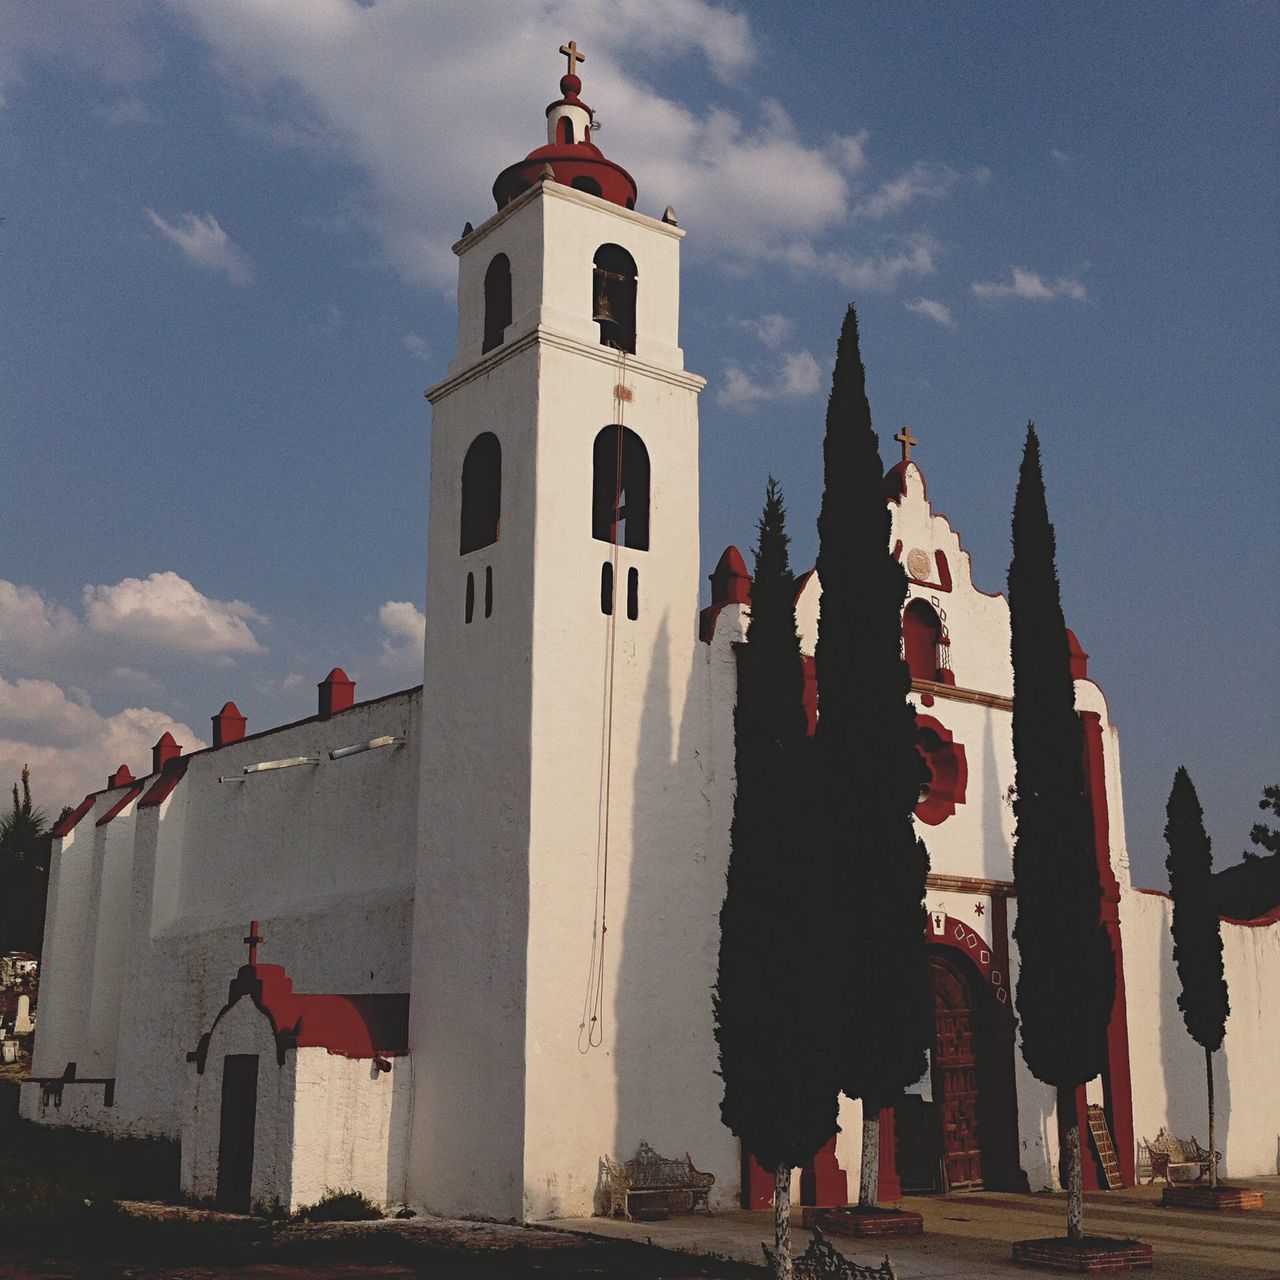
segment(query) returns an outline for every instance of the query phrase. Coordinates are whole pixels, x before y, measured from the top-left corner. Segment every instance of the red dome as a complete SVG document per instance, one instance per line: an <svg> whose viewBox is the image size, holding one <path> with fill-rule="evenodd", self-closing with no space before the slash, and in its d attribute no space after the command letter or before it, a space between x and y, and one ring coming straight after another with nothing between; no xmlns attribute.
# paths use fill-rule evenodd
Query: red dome
<svg viewBox="0 0 1280 1280"><path fill-rule="evenodd" d="M555 182L584 191L629 209L635 209L637 189L633 178L620 166L607 159L590 139L593 111L577 97L582 85L579 77L571 72L561 77L560 86L563 97L547 106L549 143L529 153L525 159L505 168L494 182L493 193L498 210L544 179L544 168L549 166ZM566 116L571 117L564 136L559 135L556 124ZM557 112L557 119L551 120L552 112ZM581 140L569 141L580 134Z"/></svg>
<svg viewBox="0 0 1280 1280"><path fill-rule="evenodd" d="M543 166L550 164L556 182L597 195L624 208L634 209L637 196L636 182L622 167L607 159L595 144L584 142L569 144L549 144L532 151L525 159L503 170L494 183L493 192L498 210L543 179Z"/></svg>

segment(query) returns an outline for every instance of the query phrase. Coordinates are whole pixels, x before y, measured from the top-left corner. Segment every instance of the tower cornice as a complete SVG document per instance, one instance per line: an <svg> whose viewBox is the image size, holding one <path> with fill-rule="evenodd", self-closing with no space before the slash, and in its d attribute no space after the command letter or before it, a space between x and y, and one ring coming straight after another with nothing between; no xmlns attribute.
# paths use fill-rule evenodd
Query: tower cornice
<svg viewBox="0 0 1280 1280"><path fill-rule="evenodd" d="M531 347L538 344L568 352L589 360L617 368L618 356L613 349L582 341L544 326L538 326L519 338L496 349L463 371L428 388L423 394L434 406L459 388L482 376ZM627 370L631 374L701 393L708 381L700 375L648 363L628 355Z"/></svg>
<svg viewBox="0 0 1280 1280"><path fill-rule="evenodd" d="M606 200L553 181L543 181L517 197L486 221L451 246L455 255L459 256L468 251L528 204L533 203L541 196L607 212L612 216L678 240L683 239L686 233L685 229L623 207Z"/></svg>

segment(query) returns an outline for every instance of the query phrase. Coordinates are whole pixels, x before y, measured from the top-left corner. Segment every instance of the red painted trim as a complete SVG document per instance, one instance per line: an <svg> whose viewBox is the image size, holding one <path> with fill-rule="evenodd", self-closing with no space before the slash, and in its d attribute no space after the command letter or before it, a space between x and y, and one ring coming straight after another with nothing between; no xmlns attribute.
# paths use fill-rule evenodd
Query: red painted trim
<svg viewBox="0 0 1280 1280"><path fill-rule="evenodd" d="M51 835L56 838L62 838L69 834L73 829L93 807L98 793L89 793L75 809L52 828Z"/></svg>
<svg viewBox="0 0 1280 1280"><path fill-rule="evenodd" d="M325 720L331 718L333 714L349 709L354 703L355 684L340 667L335 667L318 685L318 719Z"/></svg>
<svg viewBox="0 0 1280 1280"><path fill-rule="evenodd" d="M775 1188L775 1176L761 1166L745 1147L741 1147L742 1163L741 1193L740 1200L742 1208L750 1210L763 1210L772 1207Z"/></svg>
<svg viewBox="0 0 1280 1280"><path fill-rule="evenodd" d="M105 826L115 818L122 810L142 793L145 787L145 782L140 782L135 785L101 817L97 821L95 825L99 827Z"/></svg>
<svg viewBox="0 0 1280 1280"><path fill-rule="evenodd" d="M233 701L229 701L224 704L219 713L211 718L213 740L212 745L214 749L242 741L245 735L246 718L241 714Z"/></svg>
<svg viewBox="0 0 1280 1280"><path fill-rule="evenodd" d="M229 985L228 999L201 1040L194 1056L199 1073L204 1070L212 1034L219 1022L241 998L248 997L269 1020L277 1045L277 1058L281 1065L289 1049L322 1048L333 1054L358 1059L407 1055L409 993L384 993L333 995L296 993L282 965L245 964Z"/></svg>
<svg viewBox="0 0 1280 1280"><path fill-rule="evenodd" d="M955 741L953 733L933 716L918 712L916 718L917 730L931 730L941 741L941 746L930 752L919 740L916 747L933 774L928 795L918 803L914 811L916 817L928 825L937 826L954 814L958 805L965 803L967 788L967 758L964 745Z"/></svg>
<svg viewBox="0 0 1280 1280"><path fill-rule="evenodd" d="M807 722L807 734L812 737L816 731L818 708L818 686L816 668L816 659L814 655L801 655L803 680L802 700Z"/></svg>
<svg viewBox="0 0 1280 1280"><path fill-rule="evenodd" d="M903 1192L896 1160L896 1134L895 1113L893 1107L883 1107L880 1112L879 1153L877 1176L877 1201L897 1201L902 1198Z"/></svg>
<svg viewBox="0 0 1280 1280"><path fill-rule="evenodd" d="M136 779L126 764L122 764L115 773L109 776L107 783L108 790L133 783Z"/></svg>
<svg viewBox="0 0 1280 1280"><path fill-rule="evenodd" d="M188 761L182 760L160 776L138 803L139 809L159 806L173 791L185 775Z"/></svg>
<svg viewBox="0 0 1280 1280"><path fill-rule="evenodd" d="M1088 655L1083 649L1074 631L1068 628L1067 633L1069 652L1070 673L1073 680L1088 680Z"/></svg>
<svg viewBox="0 0 1280 1280"><path fill-rule="evenodd" d="M162 773L169 761L178 759L182 753L182 747L177 743L170 731L165 731L153 747L151 773Z"/></svg>
<svg viewBox="0 0 1280 1280"><path fill-rule="evenodd" d="M994 995L998 1006L1005 1012L1011 1021L1016 1022L1013 1005L1013 991L1010 985L1007 963L1007 940L1005 944L1002 960L1004 967L997 961L995 943L989 943L963 922L943 912L928 911L926 919L926 941L931 944L948 946L962 953L981 975ZM937 916L941 916L941 929L937 927Z"/></svg>
<svg viewBox="0 0 1280 1280"><path fill-rule="evenodd" d="M1093 712L1082 712L1086 791L1092 811L1095 853L1103 890L1102 917L1113 947L1116 989L1107 1032L1108 1059L1103 1078L1105 1108L1110 1125L1122 1177L1127 1185L1134 1185L1135 1141L1123 946L1119 917L1120 889L1111 864L1101 716ZM1087 1132L1087 1123L1081 1131L1082 1143Z"/></svg>
<svg viewBox="0 0 1280 1280"><path fill-rule="evenodd" d="M840 1166L835 1152L836 1138L834 1133L828 1141L801 1170L800 1187L800 1202L802 1206L823 1207L843 1206L848 1203L848 1183L847 1174Z"/></svg>

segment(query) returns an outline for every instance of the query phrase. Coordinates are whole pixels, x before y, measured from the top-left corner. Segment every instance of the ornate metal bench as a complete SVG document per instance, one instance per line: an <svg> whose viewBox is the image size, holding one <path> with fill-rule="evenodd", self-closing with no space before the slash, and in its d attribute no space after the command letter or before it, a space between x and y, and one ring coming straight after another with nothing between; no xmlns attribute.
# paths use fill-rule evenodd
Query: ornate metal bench
<svg viewBox="0 0 1280 1280"><path fill-rule="evenodd" d="M696 1170L687 1152L683 1160L660 1157L647 1142L641 1141L635 1158L621 1163L606 1156L600 1160L600 1183L603 1193L603 1211L605 1216L631 1218L631 1202L638 1198L653 1202L654 1208L690 1213L699 1208L710 1214L708 1196L716 1176Z"/></svg>
<svg viewBox="0 0 1280 1280"><path fill-rule="evenodd" d="M882 1264L874 1268L852 1262L836 1250L819 1227L814 1226L812 1239L806 1252L793 1260L795 1280L897 1280L896 1273L887 1255ZM762 1244L765 1257L771 1271L776 1269L772 1250Z"/></svg>
<svg viewBox="0 0 1280 1280"><path fill-rule="evenodd" d="M1155 1138L1140 1144L1138 1154L1138 1173L1139 1181L1144 1173L1149 1173L1149 1183L1153 1184L1156 1179L1171 1183L1171 1170L1177 1168L1198 1168L1196 1182L1208 1174L1210 1163L1210 1153L1201 1146L1195 1138L1179 1139L1168 1132L1167 1128L1161 1127ZM1215 1163L1221 1159L1221 1153L1214 1152L1212 1158ZM1144 1160L1143 1146L1146 1150Z"/></svg>

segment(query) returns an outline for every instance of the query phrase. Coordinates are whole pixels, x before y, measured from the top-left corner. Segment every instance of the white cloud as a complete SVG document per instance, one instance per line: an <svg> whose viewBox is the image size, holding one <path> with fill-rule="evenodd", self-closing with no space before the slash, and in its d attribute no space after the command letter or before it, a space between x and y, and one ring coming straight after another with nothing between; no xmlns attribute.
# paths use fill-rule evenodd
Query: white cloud
<svg viewBox="0 0 1280 1280"><path fill-rule="evenodd" d="M221 601L204 595L176 572L153 573L146 579L126 578L114 585L85 586L83 595L86 626L95 634L121 638L154 649L163 649L191 655L226 657L236 654L259 654L267 651L254 634L249 624L266 622L265 617L243 601Z"/></svg>
<svg viewBox="0 0 1280 1280"><path fill-rule="evenodd" d="M804 243L791 244L781 258L799 272L824 274L851 289L870 292L886 292L894 289L903 277L933 275L936 270L936 258L941 249L938 242L926 233L902 238L873 254L855 255L843 252L820 253Z"/></svg>
<svg viewBox="0 0 1280 1280"><path fill-rule="evenodd" d="M918 161L897 178L882 184L875 192L859 201L854 212L859 216L878 220L900 211L919 198L941 198L951 190L959 179L958 172L946 166L931 166Z"/></svg>
<svg viewBox="0 0 1280 1280"><path fill-rule="evenodd" d="M903 304L908 310L926 317L948 328L954 327L953 319L949 308L940 301L923 297L907 301Z"/></svg>
<svg viewBox="0 0 1280 1280"><path fill-rule="evenodd" d="M406 351L425 361L430 359L429 347L424 337L412 332L403 335L402 343Z"/></svg>
<svg viewBox="0 0 1280 1280"><path fill-rule="evenodd" d="M48 662L77 641L81 630L81 623L71 611L55 603L46 602L35 589L0 579L0 655L7 664L24 666L31 662Z"/></svg>
<svg viewBox="0 0 1280 1280"><path fill-rule="evenodd" d="M807 351L783 353L776 371L767 381L762 381L735 362L727 366L722 384L717 392L717 402L723 406L745 407L765 401L805 397L817 392L821 385L821 373L815 358Z"/></svg>
<svg viewBox="0 0 1280 1280"><path fill-rule="evenodd" d="M1076 279L1059 276L1055 282L1046 282L1039 274L1015 265L1012 269L1012 280L1008 283L973 282L972 289L975 296L985 301L997 301L1012 298L1047 301L1060 298L1082 301L1087 297L1085 286Z"/></svg>
<svg viewBox="0 0 1280 1280"><path fill-rule="evenodd" d="M779 313L766 313L757 317L738 320L733 323L751 332L761 344L770 349L778 349L787 339L793 331L795 326L794 321Z"/></svg>
<svg viewBox="0 0 1280 1280"><path fill-rule="evenodd" d="M409 601L388 601L381 606L378 617L384 632L380 662L383 667L415 681L422 680L425 627L425 614Z"/></svg>
<svg viewBox="0 0 1280 1280"><path fill-rule="evenodd" d="M779 392L781 396L788 398L812 395L820 389L821 381L819 368L813 355L808 350L785 354L779 382Z"/></svg>
<svg viewBox="0 0 1280 1280"><path fill-rule="evenodd" d="M736 84L759 57L749 18L706 0L653 0L643 5L607 0L546 0L537 7L473 0L462 23L449 8L397 0L362 6L345 0L166 0L212 48L216 65L234 83L240 115L262 118L261 129L284 143L313 147L317 138L360 167L369 181L357 220L380 239L386 256L405 276L448 289L456 279L456 261L448 248L464 221L478 223L489 214L487 193L497 172L544 142L543 106L555 97L562 66L554 51L562 30L571 29L588 59L581 69L584 99L601 111L603 148L638 178L642 210L674 205L683 225L697 231L693 252L717 252L746 263L780 258L796 243L806 246L820 270L822 239L847 229L854 198L849 181L867 167L867 132L809 140L777 100L764 99L747 115L715 105L695 110L660 94L644 79L649 69L668 66L674 58L703 63L723 82ZM907 196L886 192L877 197L886 207L947 184L949 171L920 169ZM483 118L476 117L478 88L483 87Z"/></svg>
<svg viewBox="0 0 1280 1280"><path fill-rule="evenodd" d="M98 790L121 763L127 764L135 775L142 776L150 770L151 747L167 729L188 753L208 745L190 727L148 707L127 708L110 717L99 714L84 695L69 692L48 680L20 679L11 683L0 677L0 722L4 727L0 742L0 785L17 779L25 763L31 766L34 801L53 819L64 804L75 804L86 792Z"/></svg>
<svg viewBox="0 0 1280 1280"><path fill-rule="evenodd" d="M189 262L202 269L225 273L233 283L242 284L252 280L252 272L248 260L241 249L234 243L212 214L199 215L191 213L181 215L182 226L173 224L148 207L146 213L153 224L163 236L175 245Z"/></svg>
<svg viewBox="0 0 1280 1280"><path fill-rule="evenodd" d="M1070 163L1071 158L1069 154L1057 148L1050 149L1050 157L1057 163L1064 166Z"/></svg>

